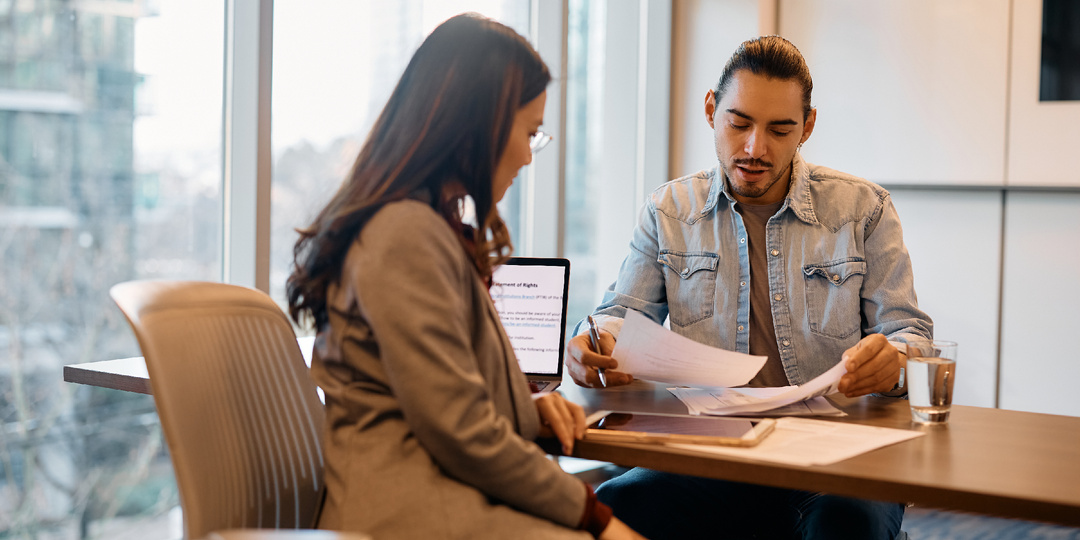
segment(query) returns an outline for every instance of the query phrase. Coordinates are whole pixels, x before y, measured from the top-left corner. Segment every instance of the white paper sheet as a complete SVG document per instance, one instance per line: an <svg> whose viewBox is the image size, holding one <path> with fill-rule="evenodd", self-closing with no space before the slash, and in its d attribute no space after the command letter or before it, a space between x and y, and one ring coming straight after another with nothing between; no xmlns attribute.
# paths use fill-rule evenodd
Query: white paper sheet
<svg viewBox="0 0 1080 540"><path fill-rule="evenodd" d="M764 356L753 356L711 347L694 341L666 329L634 310L628 310L612 355L619 363L619 370L644 380L696 387L731 387L746 384L758 373L768 358Z"/></svg>
<svg viewBox="0 0 1080 540"><path fill-rule="evenodd" d="M748 448L678 444L667 445L707 453L737 456L745 458L803 466L828 465L886 446L922 436L922 432L802 418L778 418L775 430L756 446Z"/></svg>
<svg viewBox="0 0 1080 540"><path fill-rule="evenodd" d="M689 413L694 415L711 414L709 408L717 405L718 399L715 394L740 393L756 398L764 398L773 397L796 387L786 387L752 388L709 389L682 387L667 388L670 392L686 405ZM847 416L844 412L834 406L822 396L818 396L806 400L793 403L775 408L757 412L734 413L733 416L775 417L786 416Z"/></svg>
<svg viewBox="0 0 1080 540"><path fill-rule="evenodd" d="M769 392L773 389L760 389L756 392L750 389L728 389L722 392L698 392L694 394L696 406L703 408L701 414L720 415L759 413L801 402L836 392L840 379L846 372L846 367L842 361L816 378L800 386L782 387Z"/></svg>

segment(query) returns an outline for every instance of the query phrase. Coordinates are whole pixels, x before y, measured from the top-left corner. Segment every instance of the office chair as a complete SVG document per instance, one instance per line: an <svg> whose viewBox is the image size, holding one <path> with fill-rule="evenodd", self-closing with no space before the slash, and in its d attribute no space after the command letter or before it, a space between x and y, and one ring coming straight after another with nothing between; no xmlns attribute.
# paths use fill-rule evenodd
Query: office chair
<svg viewBox="0 0 1080 540"><path fill-rule="evenodd" d="M230 530L211 533L205 540L372 540L370 536L361 534L340 532L307 530L308 531L293 531L254 529L244 529L240 530Z"/></svg>
<svg viewBox="0 0 1080 540"><path fill-rule="evenodd" d="M182 281L134 281L114 285L109 293L130 322L145 359L155 402L174 468L182 508L185 538L203 538L212 532L233 529L302 529L315 527L323 491L323 461L320 436L324 412L287 317L269 297L258 290L218 283Z"/></svg>

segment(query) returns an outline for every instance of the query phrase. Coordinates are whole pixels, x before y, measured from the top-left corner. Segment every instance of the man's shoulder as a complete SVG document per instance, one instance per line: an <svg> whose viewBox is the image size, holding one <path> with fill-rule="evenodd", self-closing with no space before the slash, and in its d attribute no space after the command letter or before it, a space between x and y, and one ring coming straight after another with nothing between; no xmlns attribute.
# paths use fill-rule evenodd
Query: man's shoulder
<svg viewBox="0 0 1080 540"><path fill-rule="evenodd" d="M808 187L814 196L838 197L847 200L854 199L875 202L882 202L888 195L888 191L876 184L864 178L823 166L808 163Z"/></svg>
<svg viewBox="0 0 1080 540"><path fill-rule="evenodd" d="M806 163L806 168L792 194L793 201L792 205L797 215L808 222L818 222L830 228L835 229L848 222L872 220L879 215L889 196L887 190L866 179L823 166Z"/></svg>
<svg viewBox="0 0 1080 540"><path fill-rule="evenodd" d="M656 188L649 196L649 202L657 211L674 218L682 220L686 220L700 214L708 205L713 184L715 169L707 169L698 172L668 181Z"/></svg>
<svg viewBox="0 0 1080 540"><path fill-rule="evenodd" d="M662 184L652 191L652 198L675 197L683 196L688 193L700 193L704 196L707 196L711 186L715 169L705 169L692 174L670 180Z"/></svg>

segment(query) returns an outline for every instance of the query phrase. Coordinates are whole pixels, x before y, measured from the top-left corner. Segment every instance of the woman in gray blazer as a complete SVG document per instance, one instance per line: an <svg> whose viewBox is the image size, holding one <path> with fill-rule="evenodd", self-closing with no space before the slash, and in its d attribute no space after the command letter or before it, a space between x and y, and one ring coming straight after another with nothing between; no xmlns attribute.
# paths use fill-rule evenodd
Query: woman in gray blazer
<svg viewBox="0 0 1080 540"><path fill-rule="evenodd" d="M530 44L507 26L468 13L450 19L432 32L415 54L368 137L346 182L295 244L295 269L288 282L289 312L298 323L313 322L318 331L311 373L326 395L325 455L327 496L319 527L366 532L376 538L589 538L640 538L598 502L588 485L565 473L531 441L539 435L556 436L567 453L585 430L582 408L555 394L532 396L489 296L492 270L511 253L510 235L495 206L516 175L548 137L540 131L550 73ZM464 209L471 199L472 216Z"/></svg>

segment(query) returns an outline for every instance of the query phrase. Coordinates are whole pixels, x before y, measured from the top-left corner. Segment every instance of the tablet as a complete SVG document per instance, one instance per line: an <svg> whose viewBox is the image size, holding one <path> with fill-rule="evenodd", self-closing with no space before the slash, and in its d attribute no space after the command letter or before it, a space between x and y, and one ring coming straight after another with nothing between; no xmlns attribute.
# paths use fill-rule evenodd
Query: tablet
<svg viewBox="0 0 1080 540"><path fill-rule="evenodd" d="M652 414L605 411L599 420L592 423L586 431L585 440L655 444L672 443L681 443L748 447L756 445L775 428L775 420L700 416Z"/></svg>

